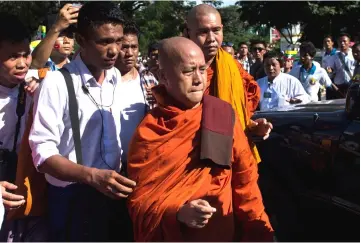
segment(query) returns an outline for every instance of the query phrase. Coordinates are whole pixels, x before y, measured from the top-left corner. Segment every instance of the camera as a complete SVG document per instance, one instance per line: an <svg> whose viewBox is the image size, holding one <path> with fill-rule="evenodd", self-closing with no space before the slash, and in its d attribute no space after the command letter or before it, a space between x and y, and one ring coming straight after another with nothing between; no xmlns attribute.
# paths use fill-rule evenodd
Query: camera
<svg viewBox="0 0 361 243"><path fill-rule="evenodd" d="M17 155L16 151L11 151L7 149L0 149L0 181L6 181L11 183L15 183L16 178L17 162Z"/></svg>

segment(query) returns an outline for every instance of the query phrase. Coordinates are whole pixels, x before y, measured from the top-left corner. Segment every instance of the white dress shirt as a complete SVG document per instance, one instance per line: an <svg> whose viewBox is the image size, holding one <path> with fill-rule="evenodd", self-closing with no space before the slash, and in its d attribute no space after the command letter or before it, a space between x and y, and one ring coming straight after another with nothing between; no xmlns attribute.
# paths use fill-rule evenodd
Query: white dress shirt
<svg viewBox="0 0 361 243"><path fill-rule="evenodd" d="M350 82L351 78L349 74L345 70L340 59L338 55L340 55L337 53L341 53L345 58L345 63L348 67L350 70L351 74L353 74L355 67L355 61L351 52L349 51L346 56L346 54L342 52L338 51L335 55L332 56L332 62L330 67L334 70L335 74L334 81L335 84L339 85L344 84Z"/></svg>
<svg viewBox="0 0 361 243"><path fill-rule="evenodd" d="M306 91L310 96L311 97L311 101L318 101L318 92L322 85L326 87L330 87L332 84L332 82L327 73L325 69L319 66L316 66L314 64L309 72L301 72L301 67L303 66L298 66L292 70L289 74L293 76L299 80ZM314 68L314 72L312 72L312 68Z"/></svg>
<svg viewBox="0 0 361 243"><path fill-rule="evenodd" d="M98 84L90 72L81 59L79 54L75 60L65 66L70 72L73 80L76 97L79 108L78 114L79 118L81 143L84 166L93 167L101 169L110 169L119 171L121 166L120 118L121 110L120 88L121 74L116 68L111 68L105 72L105 78L102 85ZM69 101L67 88L63 75L58 71L49 72L43 81L40 92L35 99L34 110L34 120L29 139L30 146L32 150L33 161L36 168L42 164L50 157L54 155L61 155L70 160L76 163L76 157L70 118L69 115ZM71 183L59 180L45 173L46 180L52 185L62 187L69 185ZM82 86L86 86L90 94L98 105L97 107L86 92L83 91Z"/></svg>
<svg viewBox="0 0 361 243"><path fill-rule="evenodd" d="M126 162L127 160L128 149L130 141L137 127L144 117L146 112L146 106L145 99L141 85L139 73L134 80L124 81L120 82L121 112L121 131L120 136L122 147L122 162Z"/></svg>
<svg viewBox="0 0 361 243"><path fill-rule="evenodd" d="M18 117L16 111L19 89L19 85L13 88L8 88L0 85L0 149L5 149L12 150L15 136L16 128ZM25 125L27 120L30 107L32 102L32 98L27 95L26 100L25 112L21 119L20 129L19 134L17 140L17 151L19 147L25 128ZM25 78L33 77L38 78L37 70L29 70Z"/></svg>
<svg viewBox="0 0 361 243"><path fill-rule="evenodd" d="M292 98L296 98L302 100L302 103L309 103L310 99L309 95L308 95L298 79L288 74L280 73L273 81L272 83L268 81L268 77L267 76L263 78L256 80L261 90L260 107L261 111L269 110L274 108L278 108L288 106L291 104L286 101Z"/></svg>

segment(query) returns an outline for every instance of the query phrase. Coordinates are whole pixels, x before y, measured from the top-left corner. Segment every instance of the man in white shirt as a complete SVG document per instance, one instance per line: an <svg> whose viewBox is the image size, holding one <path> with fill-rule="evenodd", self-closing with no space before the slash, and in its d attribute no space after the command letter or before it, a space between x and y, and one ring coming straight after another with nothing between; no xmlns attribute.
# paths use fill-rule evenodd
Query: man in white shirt
<svg viewBox="0 0 361 243"><path fill-rule="evenodd" d="M355 61L352 55L352 52L350 48L350 37L347 33L342 33L339 37L338 42L339 50L336 54L332 56L332 60L330 60L330 66L333 71L334 69L335 76L333 80L334 84L338 87L339 91L337 92L330 89L327 90L327 99L336 99L345 98L350 82L352 78L355 67Z"/></svg>
<svg viewBox="0 0 361 243"><path fill-rule="evenodd" d="M120 71L122 78L120 84L121 88L120 92L121 108L121 132L120 137L123 151L122 156L122 162L126 164L127 160L128 146L135 130L138 125L142 120L149 109L153 107L155 101L151 94L151 88L159 83L158 82L149 70L138 71L136 67L139 50L139 44L138 40L139 36L139 31L137 26L133 23L128 23L125 27L121 50L117 61L115 65Z"/></svg>
<svg viewBox="0 0 361 243"><path fill-rule="evenodd" d="M19 147L25 128L27 117L30 107L33 98L25 92L31 90L30 84L24 81L31 76L37 78L37 70L28 70L32 60L30 52L30 34L22 22L15 16L5 13L1 13L0 16L0 158L1 162L0 171L0 180L2 200L1 205L7 212L18 208L24 204L25 200L24 196L16 194L14 190L18 188L15 184L17 163L17 155ZM6 241L8 232L12 228L6 220L1 231L1 241ZM3 219L3 213L0 217Z"/></svg>
<svg viewBox="0 0 361 243"><path fill-rule="evenodd" d="M271 109L284 107L288 106L292 104L302 103L306 103L310 101L310 99L308 95L299 81L299 80L290 75L281 72L281 67L283 63L282 54L280 53L270 52L265 54L264 59L264 66L265 72L267 76L263 78L256 80L261 89L260 110L263 111L271 110Z"/></svg>
<svg viewBox="0 0 361 243"><path fill-rule="evenodd" d="M298 66L293 69L289 74L293 76L299 80L306 91L310 96L312 101L319 101L320 99L319 95L320 89L324 87L331 88L332 82L327 73L325 69L319 66L313 65L313 59L316 54L316 49L311 42L303 42L300 47L300 57L302 66Z"/></svg>
<svg viewBox="0 0 361 243"><path fill-rule="evenodd" d="M334 49L334 43L333 39L331 35L326 35L323 41L323 44L325 51L322 57L322 66L327 72L330 78L334 79L334 73L331 67L332 66L333 58L332 58L336 53L337 51L335 47Z"/></svg>
<svg viewBox="0 0 361 243"><path fill-rule="evenodd" d="M114 65L117 60L122 41L124 21L122 13L114 2L88 2L79 10L76 39L80 47L80 53L75 60L64 66L70 73L74 87L78 108L82 156L82 165L78 164L73 137L73 131L69 115L69 97L64 77L59 71L49 72L43 81L42 87L34 105L34 120L29 139L35 167L44 174L48 183L48 198L50 237L50 241L131 241L132 233L131 224L124 200L133 190L136 183L121 175L122 164L121 159L122 147L120 139L121 130L120 126L122 103L120 98L121 90L121 75Z"/></svg>

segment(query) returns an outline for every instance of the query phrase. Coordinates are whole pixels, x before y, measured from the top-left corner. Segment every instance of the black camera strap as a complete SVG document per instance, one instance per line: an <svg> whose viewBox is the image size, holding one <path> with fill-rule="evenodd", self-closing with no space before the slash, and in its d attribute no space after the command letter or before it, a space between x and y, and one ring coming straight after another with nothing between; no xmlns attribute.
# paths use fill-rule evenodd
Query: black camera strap
<svg viewBox="0 0 361 243"><path fill-rule="evenodd" d="M18 97L17 102L16 112L18 119L17 118L16 129L15 134L13 147L12 151L15 152L16 152L17 143L21 125L21 119L25 112L26 100L26 93L24 89L25 85L25 82L24 82L20 84L19 89Z"/></svg>
<svg viewBox="0 0 361 243"><path fill-rule="evenodd" d="M69 102L69 114L71 122L71 124L73 132L73 137L74 143L77 162L77 163L81 165L83 164L82 153L81 144L80 133L80 129L78 113L78 104L76 98L73 81L71 76L69 72L66 68L63 68L59 70L63 75L65 80L68 92Z"/></svg>

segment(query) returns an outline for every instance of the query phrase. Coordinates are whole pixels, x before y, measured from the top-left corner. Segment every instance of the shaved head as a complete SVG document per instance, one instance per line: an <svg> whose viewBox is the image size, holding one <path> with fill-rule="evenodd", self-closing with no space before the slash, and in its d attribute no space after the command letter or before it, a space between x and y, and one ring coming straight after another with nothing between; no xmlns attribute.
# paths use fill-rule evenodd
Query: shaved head
<svg viewBox="0 0 361 243"><path fill-rule="evenodd" d="M202 50L204 54L205 58L207 62L211 62L216 55L220 47L223 40L223 27L220 14L215 8L209 5L205 4L200 4L191 9L187 17L187 25L188 37L198 45Z"/></svg>
<svg viewBox="0 0 361 243"><path fill-rule="evenodd" d="M201 4L192 8L189 12L187 16L187 28L190 25L198 24L197 23L201 17L211 14L218 15L220 18L220 14L217 9L207 4Z"/></svg>
<svg viewBox="0 0 361 243"><path fill-rule="evenodd" d="M169 95L179 102L181 108L192 108L198 105L202 99L207 77L205 61L202 50L192 41L183 37L175 37L163 40L160 44L159 52L160 72L160 83L164 84L167 90Z"/></svg>

